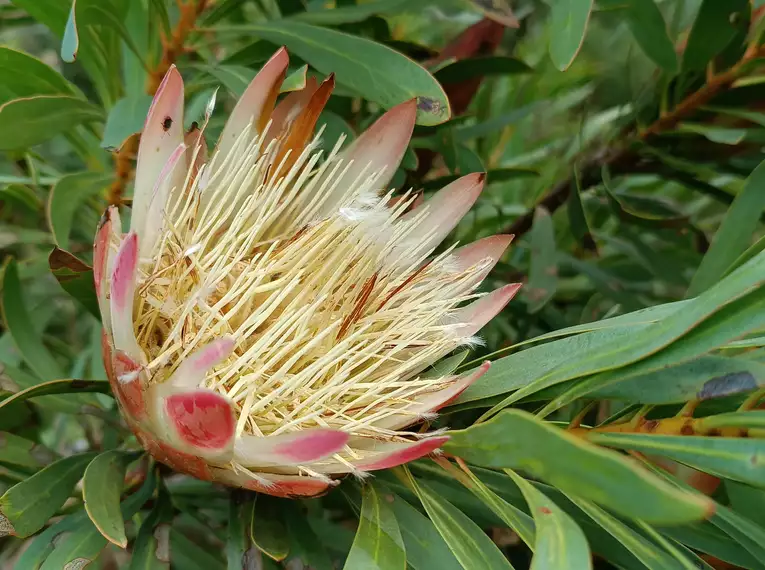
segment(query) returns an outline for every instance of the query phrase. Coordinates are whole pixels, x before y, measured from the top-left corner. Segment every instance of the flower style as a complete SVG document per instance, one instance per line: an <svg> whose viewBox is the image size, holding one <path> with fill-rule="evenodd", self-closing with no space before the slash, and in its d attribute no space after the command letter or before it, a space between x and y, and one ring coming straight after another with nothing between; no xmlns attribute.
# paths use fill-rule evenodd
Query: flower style
<svg viewBox="0 0 765 570"><path fill-rule="evenodd" d="M508 285L482 296L474 292L508 246L512 236L494 236L432 256L434 250L469 210L483 188L484 174L470 174L455 181L423 203L411 192L395 198L386 189L411 138L417 110L414 99L392 108L344 150L339 142L323 157L314 128L334 86L332 75L320 84L309 78L304 89L288 94L276 105L289 57L283 47L266 63L236 104L209 159L203 132L212 109L208 109L202 126L183 133L183 82L176 68L170 68L150 107L139 150L130 231L124 235L116 207L107 210L95 238L94 277L104 324L103 349L112 388L127 421L142 445L159 461L198 478L281 496L312 496L323 492L344 474L364 475L434 453L449 437L406 430L408 426L433 416L488 369L488 363L466 376L438 376L430 366L459 346L474 343L476 333L513 297L520 285Z"/></svg>

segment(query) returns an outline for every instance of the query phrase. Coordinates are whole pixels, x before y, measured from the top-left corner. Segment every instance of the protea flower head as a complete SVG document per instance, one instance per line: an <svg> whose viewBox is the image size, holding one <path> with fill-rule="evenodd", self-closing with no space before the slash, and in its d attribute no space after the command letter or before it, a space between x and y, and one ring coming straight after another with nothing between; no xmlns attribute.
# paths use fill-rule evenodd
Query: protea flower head
<svg viewBox="0 0 765 570"><path fill-rule="evenodd" d="M434 250L473 205L483 187L483 174L471 174L454 181L421 205L411 192L395 198L386 189L411 137L418 105L413 99L390 110L344 150L339 143L323 157L314 128L333 87L332 76L319 85L315 80L275 104L288 66L288 53L282 48L266 63L236 104L209 159L201 127L183 133L183 81L175 68L169 70L150 107L139 149L130 231L125 235L115 207L106 212L95 238L95 279L104 325L104 355L112 386L126 420L142 445L159 461L197 478L282 496L309 496L323 492L342 474L358 475L408 462L436 451L449 437L406 429L432 415L487 370L487 363L468 376L438 376L427 372L433 363L460 346L474 342L475 335L510 299L520 286L511 284L482 297L474 292L509 244L510 236L495 236L433 256Z"/></svg>

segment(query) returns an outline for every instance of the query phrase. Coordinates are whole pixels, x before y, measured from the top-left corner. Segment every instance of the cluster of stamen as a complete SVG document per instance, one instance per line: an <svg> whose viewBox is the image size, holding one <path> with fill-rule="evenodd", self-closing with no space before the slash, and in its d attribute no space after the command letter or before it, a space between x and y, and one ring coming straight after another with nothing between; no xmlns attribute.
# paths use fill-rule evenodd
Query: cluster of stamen
<svg viewBox="0 0 765 570"><path fill-rule="evenodd" d="M456 308L472 298L482 265L457 271L448 251L429 261L421 239L411 240L411 234L426 217L427 211L400 219L415 198L409 193L389 208L390 194L381 196L375 191L379 173L365 173L346 181L349 165L338 159L339 143L322 164L317 137L295 160L279 149L280 140L244 133L224 160L216 156L197 173L189 175L184 187L174 189L165 207L164 226L150 257L141 259L134 312L136 339L147 357L150 382L166 381L183 359L212 340L228 334L237 343L233 354L205 376L204 385L231 399L238 416L237 433L269 435L319 426L341 429L357 436L395 435L379 423L386 418L406 413L415 398L444 387L444 379L422 373L435 361L467 341L453 317Z"/></svg>

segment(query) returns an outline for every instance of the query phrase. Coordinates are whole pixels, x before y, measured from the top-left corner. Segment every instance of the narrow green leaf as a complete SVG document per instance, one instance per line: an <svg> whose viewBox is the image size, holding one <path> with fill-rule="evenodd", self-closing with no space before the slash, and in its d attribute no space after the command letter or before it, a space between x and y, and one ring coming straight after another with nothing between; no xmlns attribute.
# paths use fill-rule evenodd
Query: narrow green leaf
<svg viewBox="0 0 765 570"><path fill-rule="evenodd" d="M109 541L122 548L127 547L127 540L120 507L120 499L124 483L125 474L128 464L136 458L137 454L116 450L111 450L100 454L87 466L83 479L83 497L88 515L93 523L102 535Z"/></svg>
<svg viewBox="0 0 765 570"><path fill-rule="evenodd" d="M505 570L514 568L510 563L478 525L462 512L429 488L425 483L416 482L412 479L416 492L429 516L452 552L465 570Z"/></svg>
<svg viewBox="0 0 765 570"><path fill-rule="evenodd" d="M655 404L681 403L694 399L703 400L722 397L751 391L765 384L765 365L749 360L716 356L705 356L688 362L662 367L649 373L630 376L623 381L594 389L590 394L597 398L625 400L632 403Z"/></svg>
<svg viewBox="0 0 765 570"><path fill-rule="evenodd" d="M131 135L142 131L152 100L151 96L144 94L140 94L119 99L109 112L106 122L101 143L101 147L108 150L118 150Z"/></svg>
<svg viewBox="0 0 765 570"><path fill-rule="evenodd" d="M469 481L464 483L475 495L479 498L529 546L533 551L535 547L535 527L532 518L518 508L506 501L495 493L478 478L472 471L469 475Z"/></svg>
<svg viewBox="0 0 765 570"><path fill-rule="evenodd" d="M580 527L552 501L535 487L511 470L507 470L507 473L519 487L527 502L534 519L536 537L533 557L530 570L583 570L592 568L592 558L586 538Z"/></svg>
<svg viewBox="0 0 765 570"><path fill-rule="evenodd" d="M64 377L63 370L44 345L40 336L33 328L30 316L25 306L16 261L11 261L6 265L3 277L3 285L1 295L3 320L7 329L26 364L42 379L49 380Z"/></svg>
<svg viewBox="0 0 765 570"><path fill-rule="evenodd" d="M344 570L404 570L406 566L406 555L404 545L395 515L386 501L374 485L367 483L362 487L362 504L359 523L353 544L344 565Z"/></svg>
<svg viewBox="0 0 765 570"><path fill-rule="evenodd" d="M528 283L524 289L525 295L528 299L529 312L533 313L538 311L545 306L554 295L557 289L558 277L554 228L550 214L544 207L540 207L535 210L534 220L530 236L531 256Z"/></svg>
<svg viewBox="0 0 765 570"><path fill-rule="evenodd" d="M49 518L53 516L69 497L76 483L80 480L87 465L96 454L92 453L83 453L60 459L18 484L10 488L0 499L0 532L8 533L21 537L28 537L42 528Z"/></svg>
<svg viewBox="0 0 765 570"><path fill-rule="evenodd" d="M697 420L698 429L704 431L726 427L754 428L759 429L765 429L765 410L752 410L754 411L731 412L704 417Z"/></svg>
<svg viewBox="0 0 765 570"><path fill-rule="evenodd" d="M588 22L593 5L593 0L551 0L550 35L550 45L549 50L552 61L559 70L564 71L570 66L579 51L583 42Z"/></svg>
<svg viewBox="0 0 765 570"><path fill-rule="evenodd" d="M221 28L222 31L250 32L279 45L286 45L288 49L323 74L335 73L338 82L354 90L367 99L388 108L417 97L418 112L417 123L423 125L437 125L449 119L450 111L448 99L438 82L420 65L386 46L364 38L295 21L279 20L261 24Z"/></svg>
<svg viewBox="0 0 765 570"><path fill-rule="evenodd" d="M399 526L406 552L407 563L416 570L463 570L461 566L430 519L397 495L392 495L393 499L390 504Z"/></svg>
<svg viewBox="0 0 765 570"><path fill-rule="evenodd" d="M227 566L217 554L217 552L208 551L192 540L183 534L176 527L172 527L170 531L170 551L171 567L186 570L224 570Z"/></svg>
<svg viewBox="0 0 765 570"><path fill-rule="evenodd" d="M334 566L325 547L309 525L304 514L295 502L281 500L289 539L290 560L294 557L299 559L306 565L317 570L334 570Z"/></svg>
<svg viewBox="0 0 765 570"><path fill-rule="evenodd" d="M13 77L13 81L7 81L0 85L0 103L4 103L13 99L38 95L77 95L78 91L75 86L68 81L56 71L35 57L8 47L0 46L0 77Z"/></svg>
<svg viewBox="0 0 765 570"><path fill-rule="evenodd" d="M765 184L765 160L751 173L743 187L728 210L712 241L711 245L695 273L687 293L688 297L696 296L718 282L740 255L744 253L751 244L753 236L759 224L759 218L765 208L765 192L761 192Z"/></svg>
<svg viewBox="0 0 765 570"><path fill-rule="evenodd" d="M630 372L634 374L647 372L667 364L690 360L765 325L765 313L757 309L765 305L765 290L760 291L760 286L765 280L765 254L760 254L684 306L682 311L673 312L660 321L633 332L628 342L612 339L596 347L591 345L587 351L570 359L504 399L483 415L484 419L527 395L562 382L590 374L601 374L574 385L572 389L553 399L540 413L546 414L610 382L624 380L624 374L618 369L628 364L633 366Z"/></svg>
<svg viewBox="0 0 765 570"><path fill-rule="evenodd" d="M74 379L60 379L41 383L30 387L15 393L11 396L0 401L0 410L16 402L20 402L32 398L58 394L79 394L92 392L101 393L110 393L109 383L102 380L94 381Z"/></svg>
<svg viewBox="0 0 765 570"><path fill-rule="evenodd" d="M435 78L442 84L458 83L480 77L488 76L530 73L533 69L522 61L513 57L501 56L485 56L481 57L461 59L443 67L434 73Z"/></svg>
<svg viewBox="0 0 765 570"><path fill-rule="evenodd" d="M0 150L11 150L24 149L42 143L56 136L67 132L80 124L103 120L103 113L101 109L78 97L66 95L38 95L10 100L0 106Z"/></svg>
<svg viewBox="0 0 765 570"><path fill-rule="evenodd" d="M660 568L664 570L683 570L683 566L665 553L658 547L598 506L586 500L567 494L568 498L625 547L648 568Z"/></svg>
<svg viewBox="0 0 765 570"><path fill-rule="evenodd" d="M642 434L591 433L588 437L590 441L613 448L633 450L669 458L680 462L714 475L760 486L765 486L765 460L762 455L764 443L756 439L696 436L681 436Z"/></svg>
<svg viewBox="0 0 765 570"><path fill-rule="evenodd" d="M633 36L640 47L649 58L670 75L675 75L679 69L675 47L667 32L667 25L655 0L627 0L625 8L625 15L627 23ZM623 0L615 0L620 4Z"/></svg>
<svg viewBox="0 0 765 570"><path fill-rule="evenodd" d="M164 485L160 485L156 504L148 516L141 525L132 548L129 570L168 570L170 559L169 543L170 523L173 513L173 508L168 494Z"/></svg>
<svg viewBox="0 0 765 570"><path fill-rule="evenodd" d="M250 529L252 541L259 550L275 561L279 562L287 558L290 550L290 546L281 505L278 499L265 495L260 495L255 503Z"/></svg>
<svg viewBox="0 0 765 570"><path fill-rule="evenodd" d="M88 200L107 188L115 177L101 173L83 171L63 176L53 187L49 194L47 209L48 222L57 244L61 249L68 249L70 245L70 235L76 215ZM92 240L92 236L88 237Z"/></svg>
<svg viewBox="0 0 765 570"><path fill-rule="evenodd" d="M227 566L228 570L240 570L246 567L245 561L252 555L251 550L255 548L252 546L250 525L253 519L253 512L255 501L255 494L245 490L232 490L230 494L229 503L228 534L225 550L226 550Z"/></svg>
<svg viewBox="0 0 765 570"><path fill-rule="evenodd" d="M51 252L48 258L49 268L61 287L72 297L79 302L97 319L101 319L100 310L96 293L92 268L84 263L68 251L55 247Z"/></svg>
<svg viewBox="0 0 765 570"><path fill-rule="evenodd" d="M55 457L54 453L41 444L8 432L0 432L0 462L35 469L48 465Z"/></svg>
<svg viewBox="0 0 765 570"><path fill-rule="evenodd" d="M76 59L79 46L79 40L76 17L76 0L72 1L62 41L60 53L62 60L68 63L73 63Z"/></svg>
<svg viewBox="0 0 765 570"><path fill-rule="evenodd" d="M710 514L713 503L701 495L681 492L644 470L631 459L598 447L547 423L526 412L514 409L504 411L489 421L464 430L450 432L450 440L444 445L444 450L475 464L487 467L521 469L567 492L603 504L618 513L656 523L675 524L702 519ZM505 437L510 433L512 438Z"/></svg>
<svg viewBox="0 0 765 570"><path fill-rule="evenodd" d="M749 9L749 0L729 0L722 2L715 0L703 0L689 35L683 54L682 66L684 70L691 70L702 71L719 54L724 50L737 35L738 29L735 23L744 19L742 14Z"/></svg>
<svg viewBox="0 0 765 570"><path fill-rule="evenodd" d="M568 217L572 232L576 238L580 240L584 248L597 253L597 247L593 239L589 224L584 209L581 197L580 178L578 169L575 166L574 177L572 183L572 188L567 203L567 209Z"/></svg>
<svg viewBox="0 0 765 570"><path fill-rule="evenodd" d="M95 560L108 543L106 539L92 523L89 519L83 518L76 521L66 534L56 537L53 550L46 559L40 570L73 570L84 567ZM156 471L151 470L140 488L124 500L121 506L121 518L126 519L131 519L153 494L157 483Z"/></svg>
<svg viewBox="0 0 765 570"><path fill-rule="evenodd" d="M360 22L374 15L381 14L388 15L415 9L410 0L376 0L357 5L339 6L332 8L305 11L297 13L291 16L292 19L312 24L330 26ZM421 10L429 3L435 3L434 0L423 0L416 10Z"/></svg>

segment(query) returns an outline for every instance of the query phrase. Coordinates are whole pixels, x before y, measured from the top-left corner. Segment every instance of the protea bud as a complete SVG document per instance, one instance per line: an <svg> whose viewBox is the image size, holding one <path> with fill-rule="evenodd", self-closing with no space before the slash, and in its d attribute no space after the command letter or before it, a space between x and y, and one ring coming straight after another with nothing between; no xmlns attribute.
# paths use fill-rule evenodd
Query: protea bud
<svg viewBox="0 0 765 570"><path fill-rule="evenodd" d="M452 400L487 369L488 363L468 376L436 376L422 373L454 348L474 342L474 336L511 298L520 286L511 284L482 297L474 292L509 244L511 236L494 236L432 257L433 251L474 203L484 185L482 173L461 177L420 206L411 192L395 199L385 190L407 146L415 123L416 101L405 102L387 112L349 147L322 155L313 131L334 84L332 76L319 85L314 81L275 104L289 61L283 48L268 61L237 103L208 162L202 127L183 134L183 82L177 70L171 68L156 94L146 121L139 149L130 231L123 236L116 208L108 209L95 239L95 279L104 325L104 355L112 386L126 419L141 443L158 461L195 477L281 496L311 496L325 491L337 475L365 473L401 464L436 451L448 437L405 430Z"/></svg>

